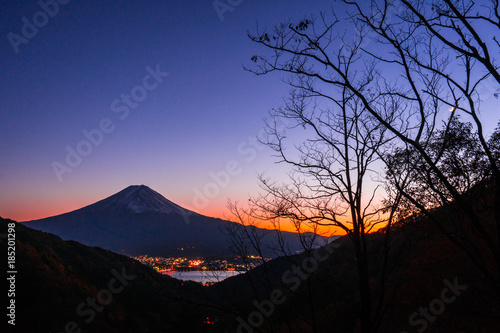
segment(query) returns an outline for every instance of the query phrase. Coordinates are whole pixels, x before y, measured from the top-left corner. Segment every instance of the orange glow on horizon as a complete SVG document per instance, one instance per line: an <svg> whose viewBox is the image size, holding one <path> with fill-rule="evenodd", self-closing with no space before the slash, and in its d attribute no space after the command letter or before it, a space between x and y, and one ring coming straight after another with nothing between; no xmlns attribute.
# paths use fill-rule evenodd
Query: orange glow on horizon
<svg viewBox="0 0 500 333"><path fill-rule="evenodd" d="M71 202L71 204L61 205L54 205L50 206L46 205L32 205L30 210L26 210L26 208L13 206L11 210L6 212L2 212L1 217L11 219L18 222L35 220L62 214L81 208L89 204L88 202ZM197 213L207 216L224 220L235 221L227 210L217 210L212 208L198 211ZM318 227L318 234L325 236L344 236L346 233L339 227L330 226L326 227ZM282 231L293 232L298 232L291 223L282 223L281 228ZM270 230L274 230L274 226L270 222L262 221L256 226ZM375 232L384 227L384 223L379 226L374 227L371 232Z"/></svg>
<svg viewBox="0 0 500 333"><path fill-rule="evenodd" d="M6 212L2 212L2 217L11 219L18 222L34 220L50 217L70 212L86 206L93 203L76 200L68 200L68 202L50 205L40 202L34 202L28 211L25 206L13 205L10 210ZM227 209L216 209L213 207L210 209L198 210L197 213L207 216L235 222L230 213ZM345 232L341 228L330 226L328 227L318 227L318 234L325 236L344 236ZM293 232L297 232L296 228L290 223L282 223L281 228L282 231ZM270 223L262 220L257 226L269 230L274 230L274 226Z"/></svg>
<svg viewBox="0 0 500 333"><path fill-rule="evenodd" d="M102 199L101 195L97 194L93 191L88 192L82 191L76 194L70 192L66 192L47 191L40 190L27 193L14 193L3 200L3 204L4 208L0 212L0 216L14 220L19 222L35 220L55 216L73 211L84 207L94 203Z"/></svg>
<svg viewBox="0 0 500 333"><path fill-rule="evenodd" d="M3 218L11 219L15 221L20 222L42 219L45 218L63 214L71 211L76 210L86 205L86 204L79 206L77 204L73 204L68 207L68 205L55 206L41 205L33 205L27 209L25 204L18 206L12 206L9 210L2 212L0 216Z"/></svg>
<svg viewBox="0 0 500 333"><path fill-rule="evenodd" d="M343 236L347 234L339 227L331 226L318 226L318 234L326 237L333 236ZM223 212L212 210L205 210L199 212L200 214L211 217L218 218L229 221L236 222L234 218L233 218L228 211ZM282 223L280 227L281 227L281 231L284 231L296 233L297 231L292 223ZM271 222L261 221L255 226L261 228L271 230L275 229ZM311 230L302 230L306 232Z"/></svg>

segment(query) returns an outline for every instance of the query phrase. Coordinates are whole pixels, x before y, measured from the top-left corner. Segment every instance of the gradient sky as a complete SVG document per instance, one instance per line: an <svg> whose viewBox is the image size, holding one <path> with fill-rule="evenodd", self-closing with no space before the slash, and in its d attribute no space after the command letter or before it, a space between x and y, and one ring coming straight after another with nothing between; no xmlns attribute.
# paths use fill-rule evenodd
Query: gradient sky
<svg viewBox="0 0 500 333"><path fill-rule="evenodd" d="M289 89L277 76L258 77L243 70L242 65L250 63L250 57L262 51L246 37L247 30L254 31L256 22L261 26L271 26L289 18L300 20L304 15L330 8L331 1L243 1L220 18L211 1L70 1L59 9L33 36L17 46L17 54L9 40L8 33L22 35L23 16L33 23L33 15L43 24L43 16L37 15L41 8L36 1L20 1L6 0L0 4L2 34L1 51L2 57L0 122L0 216L21 221L41 218L70 211L104 198L132 184L146 184L180 206L208 215L224 217L227 199L246 201L249 195L258 193L257 174L276 169L270 150L260 146L253 148L252 143L263 127L263 119L271 108L279 106ZM91 132L108 118L113 131L96 138L90 154L58 177L53 168L54 162L66 164L67 146L75 150L85 137L82 131ZM141 88L148 67L169 73L158 85L151 78L147 83L153 88L139 104L126 115L125 111L112 112L112 102L133 91L140 96ZM216 173L229 167L234 171L227 184L219 185L208 200L196 200L196 189L202 191L212 180L210 173ZM115 106L115 111L127 105L120 101ZM79 147L88 152L88 147L83 144Z"/></svg>
<svg viewBox="0 0 500 333"><path fill-rule="evenodd" d="M1 103L0 144L0 216L21 221L36 219L68 212L109 196L130 185L145 184L181 206L210 216L227 217L227 199L245 202L249 195L258 194L257 173L284 174L282 164L277 166L270 150L255 144L255 137L263 130L263 119L271 108L279 106L290 89L275 75L258 77L241 69L253 56L264 51L246 37L247 30L254 31L258 20L260 27L270 27L288 19L297 20L341 4L331 1L245 0L219 17L212 0L160 1L70 1L59 9L36 34L18 46L17 54L8 38L10 32L21 36L24 16L31 22L41 9L36 1L5 0L0 3L2 35L0 46L2 61L0 84ZM67 149L76 150L79 146L89 153L58 177L53 167L54 163L66 164ZM86 148L84 131L91 133L100 126L112 132L95 137L97 144ZM225 183L214 188L212 176L228 168L234 172ZM150 77L145 82L151 90L143 90L144 78L157 68L169 75L156 81ZM144 99L136 105L127 107L121 96L134 93ZM206 191L207 185L213 197L202 200L195 193ZM498 110L498 100L490 99L491 111ZM498 118L494 117L487 130L493 130Z"/></svg>

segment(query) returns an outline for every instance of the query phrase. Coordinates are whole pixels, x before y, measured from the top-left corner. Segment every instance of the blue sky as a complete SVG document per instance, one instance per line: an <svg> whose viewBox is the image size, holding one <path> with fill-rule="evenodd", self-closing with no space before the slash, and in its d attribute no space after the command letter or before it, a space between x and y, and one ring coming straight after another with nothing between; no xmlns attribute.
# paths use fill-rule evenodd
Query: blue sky
<svg viewBox="0 0 500 333"><path fill-rule="evenodd" d="M146 184L180 205L208 214L221 216L228 199L243 200L258 191L256 174L276 168L270 151L261 147L253 148L253 139L263 127L263 119L270 109L280 105L289 88L275 76L258 77L241 69L260 49L247 38L246 31L254 31L257 21L260 27L271 26L289 18L298 20L309 14L331 7L330 1L263 1L221 1L237 5L219 15L211 1L83 1L65 1L55 2L43 0L52 16L38 13L43 9L36 1L3 1L0 6L3 39L0 47L2 58L0 89L2 96L0 133L0 184L0 215L20 220L40 218L72 210L112 194L131 184ZM229 181L220 175L218 191L209 188L212 197L203 204L196 204L194 193L215 180L210 176L227 169L228 165L234 169ZM134 92L141 101L123 120L111 107L113 101ZM147 67L170 73L156 86L154 80L147 82L154 87L144 98L143 81L148 72ZM67 166L68 149L88 154L68 169L54 169L54 163ZM89 141L83 132L90 133L99 128L101 121L108 125L108 133L94 136L95 145L88 147L82 141ZM35 19L40 26L36 34L28 25L26 32L34 35L20 42L11 35L23 36L24 17L32 24Z"/></svg>
<svg viewBox="0 0 500 333"><path fill-rule="evenodd" d="M277 166L270 150L256 144L255 137L261 133L268 110L281 105L290 88L276 75L256 76L242 69L252 56L264 51L247 38L247 31L255 31L257 21L260 28L273 26L289 19L295 22L332 7L342 12L339 1L219 0L219 6L231 9L217 13L213 0L193 1L74 1L62 0L22 1L7 0L0 3L2 41L0 47L2 58L0 89L2 100L0 107L0 216L22 221L60 214L97 201L133 184L146 184L181 206L207 215L224 217L227 199L243 201L258 193L257 173L284 176L283 164ZM488 98L485 102L487 132L491 132L497 124L498 99ZM72 155L79 151L83 154L78 160ZM19 42L23 32L31 36ZM46 7L51 16L43 14L42 7ZM31 25L38 19L37 32Z"/></svg>

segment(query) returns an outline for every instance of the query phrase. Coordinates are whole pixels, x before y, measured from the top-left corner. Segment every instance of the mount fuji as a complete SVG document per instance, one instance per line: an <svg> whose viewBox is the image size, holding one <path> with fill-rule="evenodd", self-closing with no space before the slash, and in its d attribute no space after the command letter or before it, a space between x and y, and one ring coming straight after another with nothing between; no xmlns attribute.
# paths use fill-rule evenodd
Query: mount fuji
<svg viewBox="0 0 500 333"><path fill-rule="evenodd" d="M51 217L38 220L23 222L23 225L42 231L54 234L65 240L73 240L91 246L97 246L126 255L133 256L145 254L155 256L228 256L232 254L224 229L228 226L237 224L231 222L198 214L189 210L182 208L148 187L143 185L134 185L98 202L74 211ZM283 238L291 250L300 249L299 240L296 234L288 232L283 232ZM263 236L266 244L271 245L271 239L274 235L274 231L252 227ZM268 255L272 256L272 251L266 251Z"/></svg>

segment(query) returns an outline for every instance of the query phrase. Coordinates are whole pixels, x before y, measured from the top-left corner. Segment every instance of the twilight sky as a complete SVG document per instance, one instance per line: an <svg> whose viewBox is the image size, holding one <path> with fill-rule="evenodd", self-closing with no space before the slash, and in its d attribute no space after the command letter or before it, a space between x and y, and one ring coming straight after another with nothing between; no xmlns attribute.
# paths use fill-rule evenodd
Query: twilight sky
<svg viewBox="0 0 500 333"><path fill-rule="evenodd" d="M51 15L39 14L43 7L35 1L6 0L0 3L2 40L0 47L2 58L0 89L2 98L0 132L0 216L21 221L41 218L70 211L104 198L132 184L145 184L182 206L207 215L223 217L228 199L244 201L258 190L256 174L276 168L270 150L255 144L255 137L263 128L263 119L271 108L279 106L289 89L277 76L258 77L243 70L241 65L250 63L250 57L262 51L246 37L247 30L254 31L257 19L260 26L271 26L289 18L300 20L305 15L329 8L331 1L235 1L221 0L222 3L239 4L219 16L211 0L197 1L58 1L58 7L46 6ZM213 175L229 168L232 173L228 179L221 177L219 185L213 187ZM213 198L201 198L197 191L208 191ZM36 19L39 27L30 26Z"/></svg>
<svg viewBox="0 0 500 333"><path fill-rule="evenodd" d="M284 174L283 164L276 165L271 151L257 143L255 137L262 133L263 121L269 110L281 104L290 89L277 75L258 77L241 69L253 55L266 52L248 39L246 32L255 30L257 20L260 27L271 27L289 19L297 21L333 6L342 13L339 2L298 0L219 0L220 9L225 5L231 10L217 12L212 0L158 1L79 1L61 0L23 1L5 0L0 3L2 41L0 45L2 60L0 82L1 99L0 146L0 216L22 221L52 216L79 208L111 195L130 185L145 184L181 206L209 216L224 217L228 198L243 202L259 192L257 174L265 172L272 176ZM498 99L488 97L483 106L486 130L491 133L498 122ZM484 86L486 96L499 87ZM49 14L43 15L42 6Z"/></svg>

